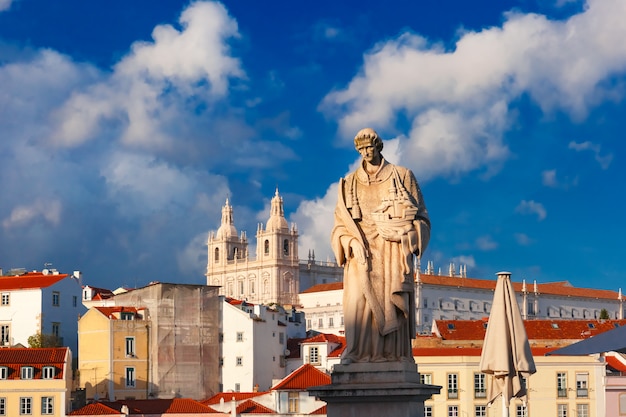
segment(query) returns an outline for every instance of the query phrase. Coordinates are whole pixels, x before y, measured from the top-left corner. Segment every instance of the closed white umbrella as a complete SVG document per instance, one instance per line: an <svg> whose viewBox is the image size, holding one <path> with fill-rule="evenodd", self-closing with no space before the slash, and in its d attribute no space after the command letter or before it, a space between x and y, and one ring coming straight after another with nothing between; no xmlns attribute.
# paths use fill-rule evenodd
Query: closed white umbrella
<svg viewBox="0 0 626 417"><path fill-rule="evenodd" d="M531 352L523 322L510 278L510 272L499 272L498 278L481 355L480 368L481 372L491 376L488 386L488 399L490 404L500 395L502 395L503 416L508 416L510 399L516 397L526 400L526 390L521 380L522 376L527 377L536 372L534 361Z"/></svg>

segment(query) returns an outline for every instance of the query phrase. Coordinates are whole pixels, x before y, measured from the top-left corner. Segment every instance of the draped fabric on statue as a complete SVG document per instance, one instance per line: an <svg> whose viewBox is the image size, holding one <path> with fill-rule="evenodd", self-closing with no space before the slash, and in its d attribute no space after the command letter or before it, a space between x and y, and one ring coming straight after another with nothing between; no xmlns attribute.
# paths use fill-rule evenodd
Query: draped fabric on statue
<svg viewBox="0 0 626 417"><path fill-rule="evenodd" d="M338 262L344 266L344 320L347 346L342 357L343 362L378 362L404 360L413 362L410 341L416 335L413 264L412 259L414 254L419 254L428 242L430 226L420 190L411 171L388 163L384 160L376 175L369 175L361 168L340 182L334 228L331 237L332 246ZM418 210L414 220L409 222L409 226L399 242L385 240L379 233L372 215L393 187L402 187ZM366 264L361 264L350 253L350 243L354 238L364 246L368 257ZM354 212L357 202L359 212L356 220Z"/></svg>

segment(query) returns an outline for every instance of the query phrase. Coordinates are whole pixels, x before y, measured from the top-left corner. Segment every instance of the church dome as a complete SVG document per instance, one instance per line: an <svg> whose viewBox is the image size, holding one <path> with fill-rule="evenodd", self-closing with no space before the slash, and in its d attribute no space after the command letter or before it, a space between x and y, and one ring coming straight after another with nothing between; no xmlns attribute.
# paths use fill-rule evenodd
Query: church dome
<svg viewBox="0 0 626 417"><path fill-rule="evenodd" d="M216 234L216 238L221 239L232 237L237 237L237 231L234 225L233 218L233 209L230 205L228 199L222 209L222 217L221 224Z"/></svg>
<svg viewBox="0 0 626 417"><path fill-rule="evenodd" d="M289 227L287 221L284 216L283 200L279 193L277 188L275 194L271 201L270 217L266 224L266 231L279 230L288 230Z"/></svg>

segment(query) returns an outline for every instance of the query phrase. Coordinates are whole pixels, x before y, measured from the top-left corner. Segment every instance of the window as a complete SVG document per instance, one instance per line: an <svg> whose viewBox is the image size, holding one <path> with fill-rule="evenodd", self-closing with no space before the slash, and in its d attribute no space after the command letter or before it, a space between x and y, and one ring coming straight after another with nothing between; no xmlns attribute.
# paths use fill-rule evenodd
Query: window
<svg viewBox="0 0 626 417"><path fill-rule="evenodd" d="M279 344L281 344L281 345L285 343L285 336L284 332L279 332Z"/></svg>
<svg viewBox="0 0 626 417"><path fill-rule="evenodd" d="M55 368L52 366L44 366L42 370L42 379L54 379L55 375Z"/></svg>
<svg viewBox="0 0 626 417"><path fill-rule="evenodd" d="M448 374L447 377L447 389L448 397L449 399L453 399L458 398L458 375L456 374Z"/></svg>
<svg viewBox="0 0 626 417"><path fill-rule="evenodd" d="M522 404L523 405L517 405L516 408L516 417L528 417L527 406Z"/></svg>
<svg viewBox="0 0 626 417"><path fill-rule="evenodd" d="M485 374L481 373L475 373L474 376L474 394L475 398L486 398L486 378Z"/></svg>
<svg viewBox="0 0 626 417"><path fill-rule="evenodd" d="M2 293L1 296L1 304L2 306L6 306L10 305L10 293Z"/></svg>
<svg viewBox="0 0 626 417"><path fill-rule="evenodd" d="M0 414L1 416L5 416L6 414L6 398L4 397L0 397Z"/></svg>
<svg viewBox="0 0 626 417"><path fill-rule="evenodd" d="M420 374L420 384L425 384L429 385L432 384L432 374Z"/></svg>
<svg viewBox="0 0 626 417"><path fill-rule="evenodd" d="M30 366L24 366L22 367L21 368L21 373L20 375L21 379L33 379L34 375L34 368Z"/></svg>
<svg viewBox="0 0 626 417"><path fill-rule="evenodd" d="M133 337L126 337L125 342L125 353L127 357L134 357L135 355L135 338Z"/></svg>
<svg viewBox="0 0 626 417"><path fill-rule="evenodd" d="M340 319L340 325L343 326L344 326L344 316L341 316Z"/></svg>
<svg viewBox="0 0 626 417"><path fill-rule="evenodd" d="M222 367L224 363L224 359L225 358L221 357L219 359L219 366Z"/></svg>
<svg viewBox="0 0 626 417"><path fill-rule="evenodd" d="M424 417L433 417L433 407L431 406L425 405L424 410Z"/></svg>
<svg viewBox="0 0 626 417"><path fill-rule="evenodd" d="M619 411L620 415L626 415L626 393L623 393L619 394Z"/></svg>
<svg viewBox="0 0 626 417"><path fill-rule="evenodd" d="M240 383L235 383L235 387L234 391L236 392L240 392Z"/></svg>
<svg viewBox="0 0 626 417"><path fill-rule="evenodd" d="M311 329L311 325L312 325L311 319L307 319L307 329Z"/></svg>
<svg viewBox="0 0 626 417"><path fill-rule="evenodd" d="M288 413L299 413L299 392L288 392Z"/></svg>
<svg viewBox="0 0 626 417"><path fill-rule="evenodd" d="M52 335L53 335L57 338L59 338L60 330L60 323L56 322L53 322L52 325Z"/></svg>
<svg viewBox="0 0 626 417"><path fill-rule="evenodd" d="M0 345L9 345L10 343L10 325L6 324L2 324L1 326L0 324Z"/></svg>
<svg viewBox="0 0 626 417"><path fill-rule="evenodd" d="M54 291L52 294L52 305L55 306L59 306L60 304L60 294L58 291Z"/></svg>
<svg viewBox="0 0 626 417"><path fill-rule="evenodd" d="M32 397L20 397L20 415L31 415L32 413Z"/></svg>
<svg viewBox="0 0 626 417"><path fill-rule="evenodd" d="M130 388L135 387L136 382L135 379L135 368L133 367L127 367L126 370L125 387Z"/></svg>
<svg viewBox="0 0 626 417"><path fill-rule="evenodd" d="M323 318L319 318L318 321L318 328L323 328Z"/></svg>
<svg viewBox="0 0 626 417"><path fill-rule="evenodd" d="M0 380L4 380L8 378L8 369L6 366L2 366L1 368L0 366Z"/></svg>
<svg viewBox="0 0 626 417"><path fill-rule="evenodd" d="M255 294L255 282L251 280L250 283L250 292L251 294Z"/></svg>
<svg viewBox="0 0 626 417"><path fill-rule="evenodd" d="M286 256L290 255L289 254L289 242L286 238L283 243L283 254Z"/></svg>
<svg viewBox="0 0 626 417"><path fill-rule="evenodd" d="M475 417L485 417L487 416L486 407L485 405L478 405L476 406L475 407Z"/></svg>
<svg viewBox="0 0 626 417"><path fill-rule="evenodd" d="M309 347L309 363L314 364L320 364L319 352L319 348L316 346L313 346Z"/></svg>
<svg viewBox="0 0 626 417"><path fill-rule="evenodd" d="M264 243L264 254L267 255L269 254L269 240L265 240Z"/></svg>
<svg viewBox="0 0 626 417"><path fill-rule="evenodd" d="M576 375L576 379L577 397L580 398L584 398L588 397L588 373L577 373Z"/></svg>
<svg viewBox="0 0 626 417"><path fill-rule="evenodd" d="M243 342L243 332L237 332L236 335L236 341L239 342Z"/></svg>
<svg viewBox="0 0 626 417"><path fill-rule="evenodd" d="M121 312L120 316L121 320L134 320L135 318L135 314L131 312Z"/></svg>
<svg viewBox="0 0 626 417"><path fill-rule="evenodd" d="M243 295L244 293L244 283L241 279L241 281L239 281L239 291L240 295Z"/></svg>
<svg viewBox="0 0 626 417"><path fill-rule="evenodd" d="M558 404L557 407L557 417L568 417L567 408L567 404Z"/></svg>
<svg viewBox="0 0 626 417"><path fill-rule="evenodd" d="M219 261L219 248L215 248L214 253L214 261L217 262Z"/></svg>
<svg viewBox="0 0 626 417"><path fill-rule="evenodd" d="M243 358L239 356L240 357L236 357L236 366L242 366L243 362Z"/></svg>
<svg viewBox="0 0 626 417"><path fill-rule="evenodd" d="M42 397L41 400L41 414L44 415L50 415L54 414L54 398L52 397Z"/></svg>
<svg viewBox="0 0 626 417"><path fill-rule="evenodd" d="M557 375L557 397L562 398L566 398L567 396L567 374L564 372L558 372Z"/></svg>
<svg viewBox="0 0 626 417"><path fill-rule="evenodd" d="M577 416L575 417L589 417L589 405L587 404L577 404L576 406L576 410Z"/></svg>
<svg viewBox="0 0 626 417"><path fill-rule="evenodd" d="M330 328L334 327L334 318L332 317L330 317L328 321L328 327L330 327Z"/></svg>
<svg viewBox="0 0 626 417"><path fill-rule="evenodd" d="M456 405L451 405L453 406L448 406L448 417L458 417L458 406Z"/></svg>

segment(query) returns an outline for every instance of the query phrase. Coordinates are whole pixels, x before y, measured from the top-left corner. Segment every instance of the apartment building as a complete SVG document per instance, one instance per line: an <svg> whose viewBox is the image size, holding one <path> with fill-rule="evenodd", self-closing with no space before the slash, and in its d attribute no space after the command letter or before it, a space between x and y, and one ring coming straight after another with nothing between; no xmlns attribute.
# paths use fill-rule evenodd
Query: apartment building
<svg viewBox="0 0 626 417"><path fill-rule="evenodd" d="M290 353L287 347L287 339L305 337L305 326L303 315L291 310L286 310L279 305L269 306L254 304L221 296L223 309L222 314L222 327L220 335L221 354L220 359L221 391L245 392L258 391L265 391L271 388L274 381L282 379L287 375L286 358Z"/></svg>
<svg viewBox="0 0 626 417"><path fill-rule="evenodd" d="M86 398L98 400L135 399L147 399L152 390L149 369L149 339L150 323L147 319L147 310L133 307L115 306L117 307L93 307L78 321L79 347L79 385L85 389Z"/></svg>
<svg viewBox="0 0 626 417"><path fill-rule="evenodd" d="M87 311L80 302L81 296L80 271L75 271L73 275L62 274L52 269L48 270L28 272L21 270L10 270L8 275L0 275L0 346L28 346L28 338L38 333L55 336L61 346L68 346L75 354L77 351L77 317Z"/></svg>
<svg viewBox="0 0 626 417"><path fill-rule="evenodd" d="M57 348L0 348L0 416L17 416L21 415L63 417L70 411L70 395L72 384L72 355L70 349L65 347Z"/></svg>

